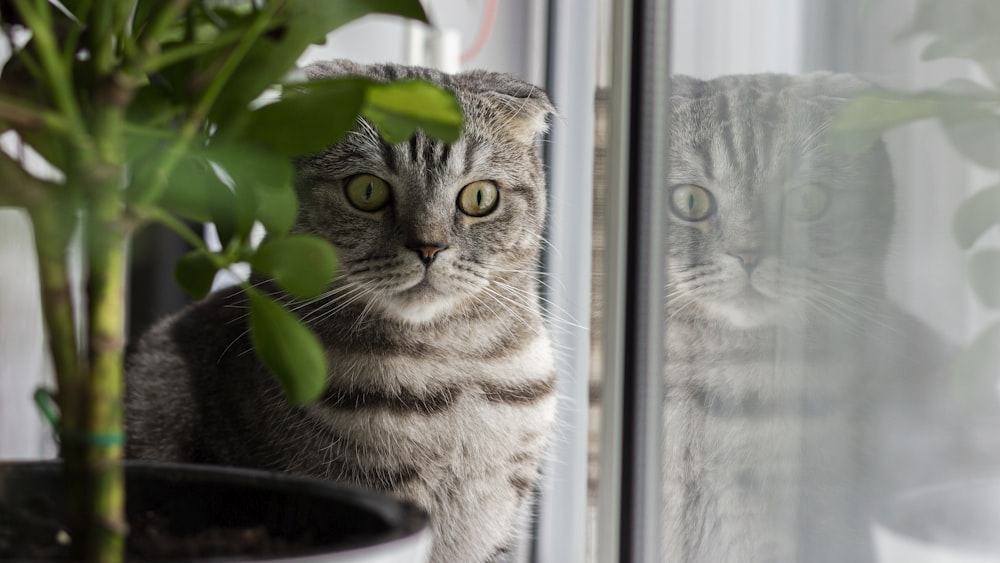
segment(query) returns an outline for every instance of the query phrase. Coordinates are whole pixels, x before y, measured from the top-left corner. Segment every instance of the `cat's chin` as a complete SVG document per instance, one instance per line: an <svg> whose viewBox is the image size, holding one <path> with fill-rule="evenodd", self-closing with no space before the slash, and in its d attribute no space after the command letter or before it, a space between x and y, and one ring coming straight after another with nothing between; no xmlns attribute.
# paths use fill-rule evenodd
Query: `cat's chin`
<svg viewBox="0 0 1000 563"><path fill-rule="evenodd" d="M405 324L418 325L429 323L438 318L446 312L454 307L455 298L438 294L434 296L425 295L423 291L418 294L408 291L383 299L380 304L382 312L387 316Z"/></svg>
<svg viewBox="0 0 1000 563"><path fill-rule="evenodd" d="M780 303L764 297L739 298L711 304L706 308L710 315L723 324L742 330L772 327L776 326L787 320L788 315L783 314Z"/></svg>

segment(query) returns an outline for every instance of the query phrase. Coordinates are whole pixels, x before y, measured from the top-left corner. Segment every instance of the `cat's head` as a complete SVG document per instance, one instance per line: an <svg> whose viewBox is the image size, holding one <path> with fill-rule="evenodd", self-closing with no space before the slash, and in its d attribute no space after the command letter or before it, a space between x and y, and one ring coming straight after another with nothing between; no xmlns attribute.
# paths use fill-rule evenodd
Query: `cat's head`
<svg viewBox="0 0 1000 563"><path fill-rule="evenodd" d="M881 140L861 150L844 150L830 144L830 125L840 105L869 86L853 76L814 72L800 76L764 74L721 77L706 81L684 76L674 77L671 104L671 137L667 279L669 310L678 315L693 314L736 328L766 327L818 315L850 322L851 315L864 316L865 297L880 292L893 211L893 184L889 160Z"/></svg>
<svg viewBox="0 0 1000 563"><path fill-rule="evenodd" d="M546 189L538 145L553 107L543 91L510 75L474 70L452 75L428 69L387 64L362 65L340 60L313 64L305 69L310 80L358 75L380 81L419 78L441 85L456 95L466 117L461 137L450 146L419 132L407 142L391 146L364 120L336 146L297 162L296 186L302 200L296 230L321 235L337 246L341 263L338 300L356 302L397 321L420 324L451 314L461 314L463 305L492 296L493 308L512 307L495 295L504 286L517 285L510 282L536 269L546 210Z"/></svg>

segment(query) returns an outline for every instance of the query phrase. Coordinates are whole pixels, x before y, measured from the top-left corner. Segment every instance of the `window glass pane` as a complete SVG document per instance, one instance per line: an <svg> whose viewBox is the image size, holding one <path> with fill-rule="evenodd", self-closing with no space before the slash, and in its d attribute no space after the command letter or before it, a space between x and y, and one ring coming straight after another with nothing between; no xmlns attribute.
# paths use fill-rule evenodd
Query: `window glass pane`
<svg viewBox="0 0 1000 563"><path fill-rule="evenodd" d="M1000 214L997 171L1000 167L999 45L994 39L1000 4L977 0L772 0L750 3L733 0L674 0L671 27L672 89L668 122L644 123L670 132L667 179L643 188L665 190L666 274L663 540L665 561L876 561L914 561L917 555L897 555L900 545L940 543L953 550L995 549L997 494L982 483L1000 471L999 330L996 326L1000 269L995 224ZM598 96L596 141L594 358L616 338L607 332L604 284L616 274L607 270L605 200L621 187L600 168L607 143L602 90ZM598 403L608 389L606 363L593 361L591 451L607 453ZM599 522L600 465L598 452L592 456L592 511ZM948 489L932 499L926 491L951 482L976 490ZM596 554L603 538L595 523Z"/></svg>

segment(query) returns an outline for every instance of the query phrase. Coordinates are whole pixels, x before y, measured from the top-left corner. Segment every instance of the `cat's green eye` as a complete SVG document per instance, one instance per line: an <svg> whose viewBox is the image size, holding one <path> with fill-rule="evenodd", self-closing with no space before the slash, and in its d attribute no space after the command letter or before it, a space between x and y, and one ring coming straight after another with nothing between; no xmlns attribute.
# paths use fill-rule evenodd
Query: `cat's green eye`
<svg viewBox="0 0 1000 563"><path fill-rule="evenodd" d="M465 186L461 191L458 196L457 204L460 210L467 215L474 217L483 217L495 210L499 202L499 192L497 186L493 182L485 181L476 181Z"/></svg>
<svg viewBox="0 0 1000 563"><path fill-rule="evenodd" d="M672 187L670 193L670 206L674 214L685 221L702 221L712 215L715 210L715 199L709 191L699 186L692 184L683 184Z"/></svg>
<svg viewBox="0 0 1000 563"><path fill-rule="evenodd" d="M369 174L360 174L350 179L345 188L345 193L348 200L357 209L367 212L373 212L379 210L387 205L391 196L389 186L384 180Z"/></svg>
<svg viewBox="0 0 1000 563"><path fill-rule="evenodd" d="M824 187L816 185L808 185L793 189L786 194L784 200L785 211L794 218L802 220L810 220L818 218L825 213L830 202L830 196Z"/></svg>

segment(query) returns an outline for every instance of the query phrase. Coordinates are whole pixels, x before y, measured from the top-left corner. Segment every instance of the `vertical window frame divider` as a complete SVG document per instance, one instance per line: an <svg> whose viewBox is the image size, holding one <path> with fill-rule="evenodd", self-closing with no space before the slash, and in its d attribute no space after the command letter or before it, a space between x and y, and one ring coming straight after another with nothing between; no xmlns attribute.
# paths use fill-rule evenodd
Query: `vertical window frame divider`
<svg viewBox="0 0 1000 563"><path fill-rule="evenodd" d="M664 436L662 417L665 406L664 371L666 318L665 288L667 199L667 163L669 152L670 13L672 8L670 0L635 0L632 11L632 38L629 122L628 182L624 336L624 366L622 384L622 437L620 561L624 563L658 563L662 555L663 458Z"/></svg>
<svg viewBox="0 0 1000 563"><path fill-rule="evenodd" d="M595 560L601 562L618 560L621 548L623 426L623 405L626 268L629 169L632 30L632 0L606 1L612 3L611 11L607 167L604 226L605 230L605 252L601 271L605 277L604 291L600 298L603 305L603 351L601 399L600 456L597 489Z"/></svg>
<svg viewBox="0 0 1000 563"><path fill-rule="evenodd" d="M589 379L589 325L591 292L591 236L594 121L593 94L596 86L597 0L549 0L546 87L557 110L545 148L548 171L550 214L545 236L549 242L543 256L545 276L552 281L546 294L548 311L557 320L552 332L558 367L557 393L560 399L554 436L548 458L543 463L535 537L534 560L541 563L584 562L586 557L587 517L587 466Z"/></svg>

